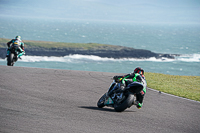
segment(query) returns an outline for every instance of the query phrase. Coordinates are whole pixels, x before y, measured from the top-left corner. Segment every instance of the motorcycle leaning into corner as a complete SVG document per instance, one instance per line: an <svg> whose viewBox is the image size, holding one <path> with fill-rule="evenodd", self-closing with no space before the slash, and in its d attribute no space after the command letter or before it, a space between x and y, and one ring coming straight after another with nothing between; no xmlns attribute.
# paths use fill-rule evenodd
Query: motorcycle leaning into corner
<svg viewBox="0 0 200 133"><path fill-rule="evenodd" d="M18 58L22 59L19 57L25 54L25 51L22 52L21 53L19 48L20 46L16 44L14 44L10 46L12 47L9 48L9 52L10 51L8 56L7 57L7 66L13 66L14 64L18 59Z"/></svg>
<svg viewBox="0 0 200 133"><path fill-rule="evenodd" d="M125 89L121 90L120 89L122 82L127 82L122 80L124 79L121 78L119 79L114 79L109 88L107 92L101 97L97 103L97 105L99 108L103 108L105 106L111 107L115 109L116 112L121 112L129 108L134 104L134 100L135 98L134 94L138 93L143 90L143 84L139 82L133 82L129 84L128 85Z"/></svg>

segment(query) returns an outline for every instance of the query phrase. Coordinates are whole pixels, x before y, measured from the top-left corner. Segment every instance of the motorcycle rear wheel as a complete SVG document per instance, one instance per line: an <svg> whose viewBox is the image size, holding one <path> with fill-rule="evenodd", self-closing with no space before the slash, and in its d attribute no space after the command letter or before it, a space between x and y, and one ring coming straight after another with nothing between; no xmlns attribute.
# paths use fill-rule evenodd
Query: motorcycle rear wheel
<svg viewBox="0 0 200 133"><path fill-rule="evenodd" d="M14 64L14 60L13 57L14 59L14 54L12 53L10 53L7 58L7 66L13 66Z"/></svg>
<svg viewBox="0 0 200 133"><path fill-rule="evenodd" d="M118 104L116 104L118 103L114 104L114 108L116 112L121 112L128 108L130 108L132 106L134 99L134 95L130 94L128 96L122 103Z"/></svg>
<svg viewBox="0 0 200 133"><path fill-rule="evenodd" d="M97 105L99 108L103 108L105 105L104 104L106 96L106 93L98 100Z"/></svg>

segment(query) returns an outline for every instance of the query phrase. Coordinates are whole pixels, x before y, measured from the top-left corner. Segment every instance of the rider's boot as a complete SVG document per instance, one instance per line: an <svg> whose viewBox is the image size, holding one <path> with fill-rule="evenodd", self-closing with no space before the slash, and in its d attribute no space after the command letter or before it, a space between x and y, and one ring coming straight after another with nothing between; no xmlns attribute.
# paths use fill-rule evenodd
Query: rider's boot
<svg viewBox="0 0 200 133"><path fill-rule="evenodd" d="M22 51L18 56L19 59L23 59L20 57L25 54L25 51Z"/></svg>
<svg viewBox="0 0 200 133"><path fill-rule="evenodd" d="M132 101L134 102L131 104L136 105L137 108L140 109L141 109L142 105L143 104L138 102L140 101L134 100L136 101Z"/></svg>

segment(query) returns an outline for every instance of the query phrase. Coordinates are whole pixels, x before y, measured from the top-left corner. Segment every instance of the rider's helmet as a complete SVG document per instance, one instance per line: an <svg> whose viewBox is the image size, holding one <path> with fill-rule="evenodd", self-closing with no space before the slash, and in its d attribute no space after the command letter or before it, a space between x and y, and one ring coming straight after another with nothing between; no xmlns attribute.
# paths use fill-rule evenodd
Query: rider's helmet
<svg viewBox="0 0 200 133"><path fill-rule="evenodd" d="M136 69L135 67L134 73L138 73L142 75L144 75L144 70L142 68L138 67Z"/></svg>
<svg viewBox="0 0 200 133"><path fill-rule="evenodd" d="M21 36L16 36L15 38L19 40L21 40Z"/></svg>

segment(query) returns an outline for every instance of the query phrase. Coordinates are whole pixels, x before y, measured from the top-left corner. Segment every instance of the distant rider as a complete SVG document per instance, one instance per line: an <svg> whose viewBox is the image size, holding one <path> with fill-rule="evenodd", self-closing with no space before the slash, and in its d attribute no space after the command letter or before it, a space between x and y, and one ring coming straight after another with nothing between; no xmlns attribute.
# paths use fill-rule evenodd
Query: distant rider
<svg viewBox="0 0 200 133"><path fill-rule="evenodd" d="M131 73L123 76L114 76L113 79L117 79L122 78L124 79L122 81L124 80L125 82L121 82L124 83L121 86L121 91L125 89L125 87L129 86L127 85L133 82L139 82L143 84L143 89L140 93L136 94L136 99L133 104L136 105L137 108L140 109L141 109L141 108L143 104L144 94L145 96L147 84L145 78L144 74L144 70L142 68L138 67L136 68L135 68L134 72Z"/></svg>
<svg viewBox="0 0 200 133"><path fill-rule="evenodd" d="M19 59L21 55L22 56L24 53L25 55L24 47L24 43L22 41L20 36L16 36L15 39L13 39L7 43L8 48L7 51L7 55L6 56L7 58L10 53L10 49L12 45L18 45L18 51L21 53L17 55L19 56L18 57Z"/></svg>

